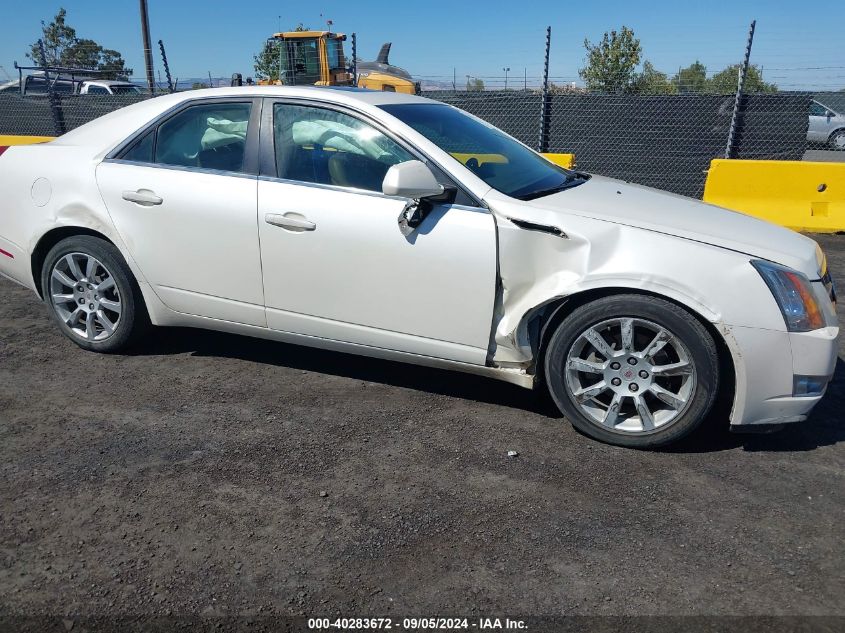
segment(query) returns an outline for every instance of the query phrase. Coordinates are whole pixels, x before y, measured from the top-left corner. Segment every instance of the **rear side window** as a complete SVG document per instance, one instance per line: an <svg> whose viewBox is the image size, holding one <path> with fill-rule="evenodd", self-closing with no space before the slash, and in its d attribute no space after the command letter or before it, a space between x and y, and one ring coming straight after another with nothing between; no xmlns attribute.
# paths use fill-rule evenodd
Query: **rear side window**
<svg viewBox="0 0 845 633"><path fill-rule="evenodd" d="M153 162L153 156L155 136L155 130L151 130L137 140L125 151L121 157L124 160L139 162L149 163Z"/></svg>
<svg viewBox="0 0 845 633"><path fill-rule="evenodd" d="M165 121L157 128L153 162L159 164L233 171L242 171L251 107L251 103L220 103L191 106Z"/></svg>

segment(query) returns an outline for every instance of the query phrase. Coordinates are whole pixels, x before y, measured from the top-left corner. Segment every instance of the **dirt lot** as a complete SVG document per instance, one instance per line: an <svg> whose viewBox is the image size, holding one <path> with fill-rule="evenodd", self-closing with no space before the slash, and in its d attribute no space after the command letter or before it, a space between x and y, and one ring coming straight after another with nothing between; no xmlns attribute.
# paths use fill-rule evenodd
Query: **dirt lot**
<svg viewBox="0 0 845 633"><path fill-rule="evenodd" d="M845 615L845 351L841 351L835 383L810 420L774 435L734 435L716 429L673 451L645 453L603 446L576 433L542 396L484 379L207 332L160 331L134 356L99 356L81 351L57 332L34 295L0 280L0 504L0 615L49 614L73 621L81 615L315 615L744 614ZM819 237L830 255L834 276L845 281L845 236Z"/></svg>

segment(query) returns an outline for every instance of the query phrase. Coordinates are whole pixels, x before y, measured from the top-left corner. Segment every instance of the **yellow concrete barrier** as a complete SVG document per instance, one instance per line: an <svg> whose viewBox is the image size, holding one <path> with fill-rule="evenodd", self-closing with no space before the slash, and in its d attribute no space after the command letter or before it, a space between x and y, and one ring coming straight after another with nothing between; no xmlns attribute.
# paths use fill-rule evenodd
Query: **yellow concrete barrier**
<svg viewBox="0 0 845 633"><path fill-rule="evenodd" d="M824 232L845 231L845 163L753 160L734 160L716 159L711 161L706 180L703 198L705 202L731 209L797 230Z"/></svg>
<svg viewBox="0 0 845 633"><path fill-rule="evenodd" d="M0 146L26 145L31 144L46 142L53 140L56 137L36 136L8 135L0 135Z"/></svg>
<svg viewBox="0 0 845 633"><path fill-rule="evenodd" d="M575 166L575 154L567 153L545 153L542 155L552 162L562 167L570 169Z"/></svg>

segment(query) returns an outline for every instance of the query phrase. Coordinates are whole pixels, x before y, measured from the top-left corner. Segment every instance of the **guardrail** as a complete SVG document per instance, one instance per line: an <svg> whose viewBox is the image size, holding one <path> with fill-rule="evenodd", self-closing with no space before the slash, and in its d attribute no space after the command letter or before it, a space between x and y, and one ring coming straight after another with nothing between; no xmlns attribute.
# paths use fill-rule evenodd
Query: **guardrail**
<svg viewBox="0 0 845 633"><path fill-rule="evenodd" d="M822 162L716 159L711 161L706 180L703 198L706 202L747 214L800 231L827 232L845 231L845 163L830 163Z"/></svg>

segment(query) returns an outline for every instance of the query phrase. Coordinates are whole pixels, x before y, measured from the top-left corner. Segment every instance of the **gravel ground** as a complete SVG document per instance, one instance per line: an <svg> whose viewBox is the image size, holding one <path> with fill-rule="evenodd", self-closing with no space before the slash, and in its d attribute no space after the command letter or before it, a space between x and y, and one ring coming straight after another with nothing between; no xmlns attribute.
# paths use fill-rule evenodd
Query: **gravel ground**
<svg viewBox="0 0 845 633"><path fill-rule="evenodd" d="M94 615L437 615L622 614L845 615L845 423L845 349L841 348L836 379L809 421L770 435L733 435L718 427L671 451L641 452L604 446L575 432L544 396L485 379L214 333L184 330L161 330L135 355L103 356L83 352L59 334L34 295L2 279L0 309L0 616L46 614L68 619ZM845 236L821 236L835 276L845 281Z"/></svg>

